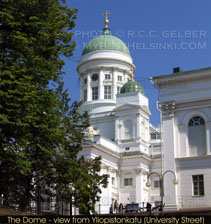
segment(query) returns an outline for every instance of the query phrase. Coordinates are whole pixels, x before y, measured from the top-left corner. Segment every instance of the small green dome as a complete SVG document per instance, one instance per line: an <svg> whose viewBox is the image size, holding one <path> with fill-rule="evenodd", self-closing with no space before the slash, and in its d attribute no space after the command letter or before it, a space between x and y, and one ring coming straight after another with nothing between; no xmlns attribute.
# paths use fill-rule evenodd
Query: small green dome
<svg viewBox="0 0 211 224"><path fill-rule="evenodd" d="M88 43L83 50L82 55L82 56L88 53L101 50L106 50L117 51L130 55L129 49L123 41L116 37L111 35L108 27L103 29L103 34L94 38L88 42Z"/></svg>
<svg viewBox="0 0 211 224"><path fill-rule="evenodd" d="M144 90L142 86L137 82L133 80L128 81L127 83L122 86L124 87L122 87L120 92L122 93L126 93L139 92L143 94L144 94Z"/></svg>

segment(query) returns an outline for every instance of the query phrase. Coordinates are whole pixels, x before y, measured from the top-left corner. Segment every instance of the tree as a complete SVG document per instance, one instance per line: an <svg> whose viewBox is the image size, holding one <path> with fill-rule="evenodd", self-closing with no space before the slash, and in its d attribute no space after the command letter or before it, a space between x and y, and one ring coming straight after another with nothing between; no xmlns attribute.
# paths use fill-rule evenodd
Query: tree
<svg viewBox="0 0 211 224"><path fill-rule="evenodd" d="M5 203L9 205L16 205L20 208L25 209L31 199L37 198L37 189L44 186L49 189L54 189L61 193L68 190L69 185L73 184L75 172L79 172L79 162L77 158L77 154L81 149L81 145L83 141L83 132L89 124L87 114L80 114L76 111L81 104L75 103L69 107L70 101L66 91L63 88L63 84L62 80L63 74L62 69L64 62L61 56L71 57L76 43L72 39L72 34L71 30L75 25L74 21L76 17L76 9L70 9L65 5L65 1L53 0L0 0L1 9L0 10L0 195L4 195ZM70 171L66 174L66 170Z"/></svg>
<svg viewBox="0 0 211 224"><path fill-rule="evenodd" d="M79 160L79 165L80 167L78 171L79 175L79 178L75 179L74 184L74 200L75 204L79 209L80 214L90 214L91 211L93 213L91 214L96 214L95 208L96 202L100 201L100 195L101 191L100 184L102 188L103 187L106 187L108 182L107 181L108 175L99 175L101 168L101 164L100 157L96 157L95 159L88 161L85 160L82 156ZM80 181L83 180L82 182Z"/></svg>

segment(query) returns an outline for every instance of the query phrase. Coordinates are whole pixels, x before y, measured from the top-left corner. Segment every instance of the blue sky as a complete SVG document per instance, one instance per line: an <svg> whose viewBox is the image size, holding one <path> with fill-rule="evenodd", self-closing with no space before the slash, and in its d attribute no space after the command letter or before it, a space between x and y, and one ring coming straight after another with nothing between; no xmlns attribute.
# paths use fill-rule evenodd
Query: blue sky
<svg viewBox="0 0 211 224"><path fill-rule="evenodd" d="M79 82L76 68L81 55L84 44L96 36L100 34L104 26L104 18L102 15L107 9L111 14L109 17L109 24L112 34L123 40L128 46L136 68L135 76L135 80L142 84L145 91L145 95L149 98L151 115L151 123L157 126L160 122L160 117L156 107L156 101L158 101L158 90L150 84L149 77L172 73L172 67L181 67L184 71L203 68L211 66L210 60L211 56L211 0L71 0L67 0L68 4L70 8L78 8L78 15L76 21L76 26L73 30L74 34L73 38L77 43L76 49L71 60L65 60L66 64L64 69L67 74L64 79L65 85L72 100L79 100Z"/></svg>

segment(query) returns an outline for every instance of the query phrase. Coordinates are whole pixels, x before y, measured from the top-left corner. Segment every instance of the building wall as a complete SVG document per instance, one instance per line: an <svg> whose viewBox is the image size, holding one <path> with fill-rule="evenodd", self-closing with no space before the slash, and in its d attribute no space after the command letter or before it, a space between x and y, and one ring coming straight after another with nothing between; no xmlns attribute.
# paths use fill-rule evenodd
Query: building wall
<svg viewBox="0 0 211 224"><path fill-rule="evenodd" d="M169 183L173 180L173 176L164 178L165 200L168 207L172 206L175 202L175 207L179 208L202 207L210 206L209 200L211 196L207 189L210 187L210 174L211 165L208 161L210 154L211 144L210 146L211 132L210 126L211 120L211 87L210 71L199 71L188 74L181 75L173 74L167 77L163 76L157 83L161 88L161 98L160 107L162 111L163 152L164 156L163 166L163 173L167 170L172 170L177 176L179 183L179 185L175 187ZM189 125L190 120L197 116L203 118L205 124L199 127L200 126L195 126L195 135L197 132L197 128L202 131L195 136L195 142L200 142L203 138L202 133L205 128L206 145L205 143L202 148L198 148L194 156L190 143L190 133L191 129ZM204 175L204 195L198 196L193 196L193 175L200 175L200 174Z"/></svg>
<svg viewBox="0 0 211 224"><path fill-rule="evenodd" d="M211 195L210 189L211 187L211 157L207 158L207 156L205 157L200 158L178 159L177 162L177 167L179 179L179 184L178 189L179 193L178 198L178 203L180 208L191 208L206 207L211 206L211 199L210 201ZM193 189L193 183L192 176L195 175L203 175L204 179L204 195L202 196L194 196Z"/></svg>

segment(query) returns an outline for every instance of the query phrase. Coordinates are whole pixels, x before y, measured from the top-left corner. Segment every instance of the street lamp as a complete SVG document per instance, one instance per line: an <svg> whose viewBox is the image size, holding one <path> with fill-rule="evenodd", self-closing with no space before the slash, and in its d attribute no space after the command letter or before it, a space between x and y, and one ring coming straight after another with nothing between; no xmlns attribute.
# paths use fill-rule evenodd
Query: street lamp
<svg viewBox="0 0 211 224"><path fill-rule="evenodd" d="M148 187L152 186L150 184L149 177L154 174L158 176L159 178L160 185L160 189L161 205L161 211L163 211L163 206L164 208L163 204L164 194L164 178L165 174L169 172L173 174L174 176L173 184L176 185L178 184L178 179L177 181L176 176L174 172L170 170L165 171L161 176L160 174L156 172L151 172L149 175L148 173L146 186Z"/></svg>

